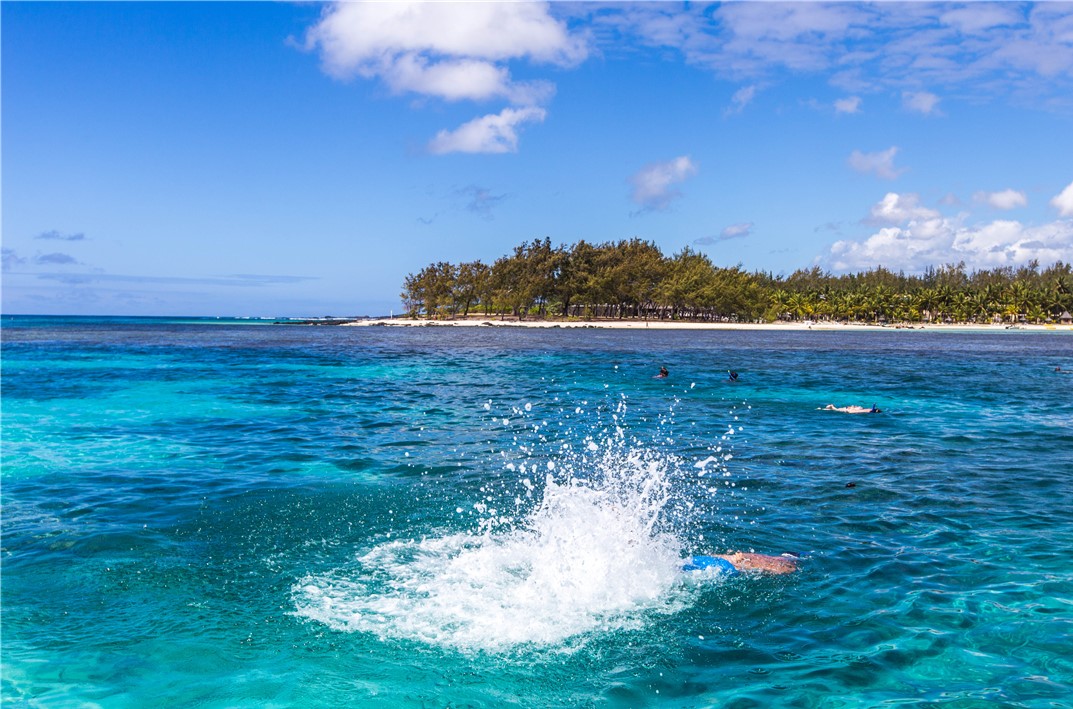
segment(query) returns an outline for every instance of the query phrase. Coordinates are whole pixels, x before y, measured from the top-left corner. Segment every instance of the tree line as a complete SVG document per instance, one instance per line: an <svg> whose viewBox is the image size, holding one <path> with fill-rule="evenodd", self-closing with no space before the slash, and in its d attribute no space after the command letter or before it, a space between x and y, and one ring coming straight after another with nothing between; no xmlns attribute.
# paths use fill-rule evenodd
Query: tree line
<svg viewBox="0 0 1073 709"><path fill-rule="evenodd" d="M688 248L668 258L654 243L637 238L597 244L582 240L568 246L555 246L546 238L522 243L490 265L477 261L459 263L437 262L404 279L401 298L408 316L444 319L483 313L486 317L650 319L731 322L830 320L865 322L1046 322L1073 308L1073 267L1060 261L1042 270L1035 260L1023 266L967 271L964 263L944 265L911 275L878 267L854 274L834 275L817 267L798 270L788 276L715 265L708 256Z"/></svg>

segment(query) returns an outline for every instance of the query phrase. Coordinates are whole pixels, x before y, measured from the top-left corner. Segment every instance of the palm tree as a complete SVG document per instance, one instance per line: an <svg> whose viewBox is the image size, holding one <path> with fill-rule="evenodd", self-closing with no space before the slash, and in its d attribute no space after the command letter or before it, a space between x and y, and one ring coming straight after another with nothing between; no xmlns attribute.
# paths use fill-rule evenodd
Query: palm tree
<svg viewBox="0 0 1073 709"><path fill-rule="evenodd" d="M882 285L876 285L868 295L868 309L872 314L874 320L878 320L889 317L893 314L895 293L890 287Z"/></svg>
<svg viewBox="0 0 1073 709"><path fill-rule="evenodd" d="M1012 322L1016 322L1019 316L1026 314L1035 300L1033 290L1025 280L1016 280L1003 291L1003 307L1005 314L1009 316Z"/></svg>
<svg viewBox="0 0 1073 709"><path fill-rule="evenodd" d="M772 306L775 310L776 318L781 319L788 314L791 308L791 294L783 288L772 291L769 297Z"/></svg>
<svg viewBox="0 0 1073 709"><path fill-rule="evenodd" d="M954 294L952 307L955 320L961 322L965 322L969 320L972 315L974 307L971 297L967 291L962 290Z"/></svg>
<svg viewBox="0 0 1073 709"><path fill-rule="evenodd" d="M932 321L938 300L936 289L930 288L919 288L913 295L913 306L927 322Z"/></svg>
<svg viewBox="0 0 1073 709"><path fill-rule="evenodd" d="M1047 311L1039 304L1035 303L1030 305L1026 314L1029 320L1033 321L1034 323L1038 324L1047 318Z"/></svg>

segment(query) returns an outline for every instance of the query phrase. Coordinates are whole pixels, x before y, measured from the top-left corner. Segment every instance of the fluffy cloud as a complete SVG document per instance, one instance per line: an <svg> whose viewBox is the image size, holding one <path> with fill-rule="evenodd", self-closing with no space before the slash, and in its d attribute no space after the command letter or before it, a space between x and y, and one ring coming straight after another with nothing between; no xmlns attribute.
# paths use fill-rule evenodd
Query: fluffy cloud
<svg viewBox="0 0 1073 709"><path fill-rule="evenodd" d="M854 114L859 113L862 100L859 96L850 96L845 98L836 100L834 103L834 108L837 113Z"/></svg>
<svg viewBox="0 0 1073 709"><path fill-rule="evenodd" d="M410 91L424 84L413 77L445 67L464 65L469 68L459 74L459 78L472 77L472 94L487 96L489 90L509 79L496 67L497 62L525 58L561 66L572 66L584 60L588 54L587 37L570 34L564 24L550 16L548 6L543 3L443 3L411 2L367 3L342 2L331 5L325 10L319 22L306 33L306 48L319 50L325 70L334 76L346 78L356 75L366 78L381 77L395 90ZM440 81L427 83L427 92L440 96Z"/></svg>
<svg viewBox="0 0 1073 709"><path fill-rule="evenodd" d="M430 144L431 152L516 152L518 123L544 120L544 111L538 107L550 100L555 86L547 81L515 82L506 63L521 60L564 67L575 66L588 56L588 36L569 32L565 24L551 16L547 3L343 2L327 6L318 23L306 32L305 48L318 51L325 71L338 78L379 79L395 93L409 93L452 101L504 99L513 108L472 120L453 131L441 131Z"/></svg>
<svg viewBox="0 0 1073 709"><path fill-rule="evenodd" d="M963 261L971 268L986 268L1021 265L1035 258L1041 263L1073 260L1073 221L1058 221L1038 226L1025 226L1019 222L1002 220L971 226L963 226L960 219L933 218L911 223L903 227L884 227L861 242L842 240L832 245L829 256L832 267L838 270L858 270L880 265L896 270L919 271L928 266Z"/></svg>
<svg viewBox="0 0 1073 709"><path fill-rule="evenodd" d="M979 269L1022 265L1034 259L1046 265L1058 261L1073 262L1073 220L1063 219L1039 225L1027 225L1015 220L998 220L970 223L970 213L963 212L955 217L945 217L938 211L922 205L918 195L891 192L874 205L864 223L875 225L878 229L864 240L843 239L834 243L824 259L834 270L859 270L881 265L894 270L919 271L929 266L964 261L969 268ZM1023 192L1008 189L1000 192L976 194L975 201L998 208L1007 209L1028 204ZM1073 216L1073 182L1051 201L1063 216Z"/></svg>
<svg viewBox="0 0 1073 709"><path fill-rule="evenodd" d="M508 70L487 62L467 59L432 62L422 56L404 55L383 70L383 77L392 88L399 92L408 92L439 97L450 101L501 98L517 103L538 103L548 99L553 91L552 84L545 82L534 82L524 83L512 82Z"/></svg>
<svg viewBox="0 0 1073 709"><path fill-rule="evenodd" d="M532 122L542 122L546 115L545 109L534 107L518 108L508 108L497 114L491 114L469 121L453 131L442 130L429 144L429 150L434 154L443 154L455 152L472 153L503 153L516 152L518 140L517 127L522 124Z"/></svg>
<svg viewBox="0 0 1073 709"><path fill-rule="evenodd" d="M1066 217L1073 217L1073 181L1069 185L1064 188L1062 192L1054 197L1049 203L1056 208L1061 216Z"/></svg>
<svg viewBox="0 0 1073 709"><path fill-rule="evenodd" d="M803 73L823 76L833 86L853 96L835 101L836 113L859 112L859 94L883 92L901 93L905 109L928 115L939 114L939 95L910 87L925 86L963 99L1002 99L1068 111L1073 83L1073 4L1053 3L725 3L717 6L658 3L603 4L512 2L451 3L401 2L341 2L327 6L317 23L306 32L303 46L318 53L325 71L339 78L360 77L381 82L393 92L453 101L498 100L514 108L546 106L556 87L548 80L516 81L510 69L520 63L570 68L582 63L600 44L618 49L640 45L679 53L687 62L742 85L726 113L741 111L756 96L757 87Z"/></svg>
<svg viewBox="0 0 1073 709"><path fill-rule="evenodd" d="M895 145L886 150L874 153L863 153L856 150L850 155L848 162L851 168L860 173L870 173L884 179L894 179L904 172L904 169L894 168L894 159L899 150Z"/></svg>
<svg viewBox="0 0 1073 709"><path fill-rule="evenodd" d="M680 196L680 192L674 187L697 173L698 168L688 156L681 156L669 161L647 165L629 179L632 189L630 199L645 211L663 210L676 198Z"/></svg>
<svg viewBox="0 0 1073 709"><path fill-rule="evenodd" d="M906 92L902 94L903 103L903 107L911 111L920 113L924 115L937 115L939 112L937 107L940 100L938 96L929 92L920 91L922 92Z"/></svg>
<svg viewBox="0 0 1073 709"><path fill-rule="evenodd" d="M974 199L978 202L984 203L996 209L1008 210L1027 205L1027 196L1022 192L1011 189L1007 189L999 192L979 192L974 195Z"/></svg>
<svg viewBox="0 0 1073 709"><path fill-rule="evenodd" d="M866 223L899 225L917 221L934 219L941 216L938 211L922 206L919 201L919 196L915 194L900 194L891 192L886 194L882 200L872 207Z"/></svg>

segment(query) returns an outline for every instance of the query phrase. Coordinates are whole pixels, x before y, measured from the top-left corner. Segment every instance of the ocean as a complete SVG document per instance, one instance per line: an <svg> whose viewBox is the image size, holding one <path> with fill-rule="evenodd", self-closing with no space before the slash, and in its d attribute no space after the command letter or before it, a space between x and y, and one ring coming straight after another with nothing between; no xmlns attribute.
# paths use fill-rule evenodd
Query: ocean
<svg viewBox="0 0 1073 709"><path fill-rule="evenodd" d="M1073 373L1073 336L1062 333L671 331L315 326L229 320L4 316L2 331L2 695L4 706L73 707L1067 707L1073 703ZM732 550L798 554L799 571L786 575L685 573L680 566L689 555ZM824 406L876 405L882 413L853 416Z"/></svg>

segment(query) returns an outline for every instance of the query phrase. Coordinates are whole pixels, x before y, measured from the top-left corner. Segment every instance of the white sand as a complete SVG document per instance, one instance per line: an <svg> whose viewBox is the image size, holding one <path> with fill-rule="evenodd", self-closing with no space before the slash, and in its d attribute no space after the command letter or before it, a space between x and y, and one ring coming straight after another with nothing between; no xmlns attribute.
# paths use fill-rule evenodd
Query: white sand
<svg viewBox="0 0 1073 709"><path fill-rule="evenodd" d="M919 332L925 331L960 332L1013 332L1024 331L1073 333L1073 325L1044 325L1022 324L1014 326L1003 324L990 325L972 324L959 324L943 325L937 324L885 325L846 324L835 322L724 323L644 320L526 320L490 318L474 318L447 320L431 320L396 317L363 320L344 324L350 326L513 327L538 328L580 328L658 330L757 330L790 331L814 330L819 331L890 331L899 330Z"/></svg>

